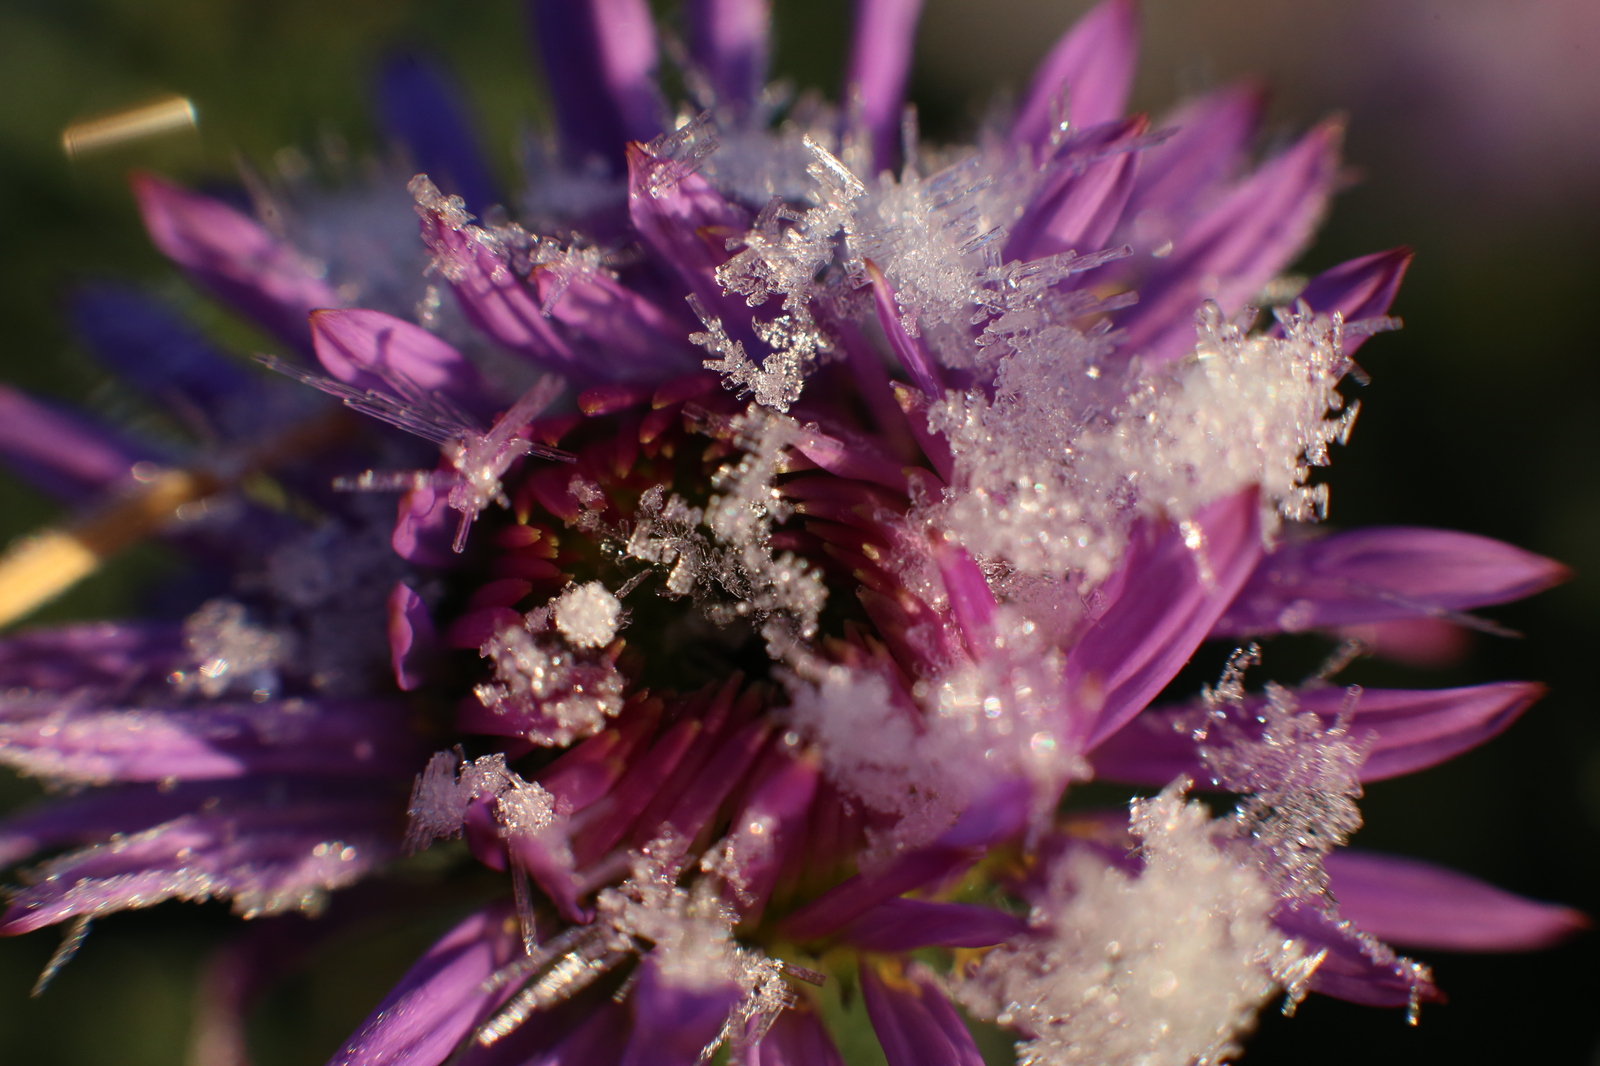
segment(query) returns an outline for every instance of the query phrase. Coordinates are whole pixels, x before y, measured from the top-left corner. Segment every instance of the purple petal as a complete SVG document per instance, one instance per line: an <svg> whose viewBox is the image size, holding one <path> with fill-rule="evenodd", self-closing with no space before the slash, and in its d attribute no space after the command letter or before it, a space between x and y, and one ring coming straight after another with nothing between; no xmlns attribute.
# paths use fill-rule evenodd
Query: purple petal
<svg viewBox="0 0 1600 1066"><path fill-rule="evenodd" d="M489 169L471 127L469 113L458 86L437 64L418 54L402 53L389 57L379 68L376 87L377 112L386 135L405 146L415 170L427 173L443 192L462 196L469 211L480 213L499 199Z"/></svg>
<svg viewBox="0 0 1600 1066"><path fill-rule="evenodd" d="M31 776L72 784L216 779L258 774L327 774L353 776L405 775L424 752L408 735L404 707L376 700L318 703L301 700L210 704L169 709L147 706L105 710L49 696L0 695L0 762Z"/></svg>
<svg viewBox="0 0 1600 1066"><path fill-rule="evenodd" d="M876 877L853 876L788 916L780 926L785 936L800 943L829 935L884 902L910 891L940 882L981 858L993 844L1019 835L1028 816L1030 800L1028 786L1021 782L1004 782L971 807L935 843L902 856Z"/></svg>
<svg viewBox="0 0 1600 1066"><path fill-rule="evenodd" d="M920 339L909 336L903 326L893 289L872 260L865 260L866 271L871 281L877 318L898 360L920 390L930 399L941 397L944 392L942 377L937 362Z"/></svg>
<svg viewBox="0 0 1600 1066"><path fill-rule="evenodd" d="M1561 564L1499 541L1461 532L1410 527L1379 527L1290 542L1266 557L1214 628L1213 636L1303 631L1423 616L1448 617L1465 610L1520 599L1565 580L1570 572Z"/></svg>
<svg viewBox="0 0 1600 1066"><path fill-rule="evenodd" d="M641 975L630 997L634 1019L633 1029L619 1066L692 1066L700 1061L701 1051L718 1033L741 996L741 990L732 982L684 987L674 983L653 956L641 963Z"/></svg>
<svg viewBox="0 0 1600 1066"><path fill-rule="evenodd" d="M238 365L210 346L195 330L167 308L133 288L107 284L88 285L72 295L69 312L74 327L97 357L118 375L154 399L179 406L182 416L198 411L210 414L257 385Z"/></svg>
<svg viewBox="0 0 1600 1066"><path fill-rule="evenodd" d="M844 1062L822 1022L812 1010L798 1005L781 1012L757 1046L748 1066L844 1066Z"/></svg>
<svg viewBox="0 0 1600 1066"><path fill-rule="evenodd" d="M403 582L396 584L387 601L388 624L387 631L391 655L391 662L397 686L403 691L413 691L427 682L432 662L440 650L437 634L429 610L419 595Z"/></svg>
<svg viewBox="0 0 1600 1066"><path fill-rule="evenodd" d="M1026 214L1016 225L1005 250L1005 259L1033 260L1072 251L1090 252L1103 248L1122 217L1141 162L1137 152L1122 151L1094 162L1030 204ZM1140 120L1130 129L1130 136L1142 132L1144 121Z"/></svg>
<svg viewBox="0 0 1600 1066"><path fill-rule="evenodd" d="M1538 950L1550 947L1591 926L1587 916L1568 907L1526 899L1460 873L1412 859L1337 848L1325 860L1330 892L1338 902L1341 915L1379 939L1410 948L1471 952L1501 952Z"/></svg>
<svg viewBox="0 0 1600 1066"><path fill-rule="evenodd" d="M551 317L568 328L573 336L587 341L597 357L586 361L590 375L611 379L661 378L694 370L703 355L686 340L690 330L644 297L601 272L558 280L548 271L536 269L535 278L541 302L549 307Z"/></svg>
<svg viewBox="0 0 1600 1066"><path fill-rule="evenodd" d="M624 164L624 147L628 141L648 141L659 133L662 104L655 87L657 47L652 15L644 0L532 0L535 34L564 152L570 164L580 167L596 157L621 175Z"/></svg>
<svg viewBox="0 0 1600 1066"><path fill-rule="evenodd" d="M188 657L180 628L177 624L96 622L24 632L0 639L0 691L21 689L64 693L87 690L126 692L152 680L166 688L166 675Z"/></svg>
<svg viewBox="0 0 1600 1066"><path fill-rule="evenodd" d="M1011 130L1011 140L1042 150L1050 141L1060 119L1065 117L1074 131L1115 119L1122 115L1132 84L1138 49L1138 17L1134 0L1105 0L1078 20L1058 41L1036 71L1026 97ZM1067 94L1065 115L1058 114L1063 93Z"/></svg>
<svg viewBox="0 0 1600 1066"><path fill-rule="evenodd" d="M341 798L327 790L272 797L267 803L224 805L183 815L143 831L63 855L30 872L30 884L14 894L0 924L0 935L14 935L77 916L97 917L123 909L150 906L168 899L232 899L236 911L249 916L313 907L324 893L351 883L396 853L395 812L391 797L369 787Z"/></svg>
<svg viewBox="0 0 1600 1066"><path fill-rule="evenodd" d="M819 771L814 759L781 756L761 766L754 776L758 782L734 820L729 832L729 850L738 884L737 896L742 915L747 919L761 911L791 850L803 843L806 817L817 789Z"/></svg>
<svg viewBox="0 0 1600 1066"><path fill-rule="evenodd" d="M994 651L994 614L998 606L982 571L964 549L939 541L932 546L950 605L950 610L971 654L980 659Z"/></svg>
<svg viewBox="0 0 1600 1066"><path fill-rule="evenodd" d="M1385 315L1390 307L1413 257L1410 248L1401 247L1347 261L1319 274L1308 283L1299 296L1313 311L1331 315L1338 312L1347 323ZM1345 341L1344 354L1353 353L1365 340L1366 336L1352 336ZM1281 333L1281 326L1274 325L1274 333Z"/></svg>
<svg viewBox="0 0 1600 1066"><path fill-rule="evenodd" d="M489 1058L493 1066L612 1066L619 1062L627 1044L630 1028L625 1007L608 999L589 1010L579 1023L553 1047L530 1058L519 1056L509 1059ZM516 1042L524 1030L537 1023L537 1016L501 1044L508 1045ZM463 1060L462 1066L476 1066L479 1058L470 1054Z"/></svg>
<svg viewBox="0 0 1600 1066"><path fill-rule="evenodd" d="M1141 244L1156 243L1175 235L1172 227L1187 221L1195 209L1203 207L1235 175L1256 132L1265 102L1263 90L1256 84L1247 83L1220 90L1189 103L1161 122L1162 129L1176 129L1171 138L1141 153L1140 169L1126 207L1127 217L1135 220L1146 239Z"/></svg>
<svg viewBox="0 0 1600 1066"><path fill-rule="evenodd" d="M128 478L130 470L138 461L154 457L155 452L125 443L110 431L67 413L56 411L19 391L0 385L0 455L15 472L45 491L71 504L95 500L104 490Z"/></svg>
<svg viewBox="0 0 1600 1066"><path fill-rule="evenodd" d="M130 786L94 790L41 803L0 821L0 868L10 866L37 852L68 846L90 844L107 840L115 834L136 832L180 816L215 796L250 791L255 783L226 782L215 785L208 783L181 783L175 788L162 790L154 786Z"/></svg>
<svg viewBox="0 0 1600 1066"><path fill-rule="evenodd" d="M316 357L332 377L352 386L384 394L405 401L416 395L440 394L468 410L483 413L489 408L486 389L475 367L447 342L421 327L374 309L323 310L311 314L310 323Z"/></svg>
<svg viewBox="0 0 1600 1066"><path fill-rule="evenodd" d="M1325 949L1327 953L1313 977L1311 988L1323 994L1370 1006L1407 1006L1414 1002L1438 1002L1445 999L1425 969L1396 954L1385 945L1366 935L1352 923L1304 903L1282 904L1271 917L1276 926L1304 943L1309 955Z"/></svg>
<svg viewBox="0 0 1600 1066"><path fill-rule="evenodd" d="M905 952L933 946L954 947L986 947L998 944L1024 931L1027 926L1026 919L985 906L896 898L884 902L859 916L840 932L840 939L862 950L895 953Z"/></svg>
<svg viewBox="0 0 1600 1066"><path fill-rule="evenodd" d="M1136 540L1123 565L1128 578L1117 598L1068 653L1065 682L1071 703L1089 713L1083 724L1088 749L1095 747L1145 707L1189 659L1256 564L1261 552L1260 507L1257 491L1250 489L1203 509L1192 521L1204 538L1198 551L1187 546L1184 531L1172 527L1155 537ZM1202 573L1197 559L1202 551L1210 574Z"/></svg>
<svg viewBox="0 0 1600 1066"><path fill-rule="evenodd" d="M441 567L450 565L454 557L452 544L460 516L448 505L448 494L431 485L423 485L404 494L399 502L397 521L391 537L391 546L400 558L419 565Z"/></svg>
<svg viewBox="0 0 1600 1066"><path fill-rule="evenodd" d="M1545 692L1542 685L1504 682L1449 690L1362 690L1354 706L1351 736L1370 745L1360 776L1363 781L1382 780L1433 766L1482 743L1505 729ZM1098 778L1161 786L1184 773L1201 782L1211 781L1192 733L1199 705L1150 711L1138 716L1096 748L1091 757ZM1325 687L1295 693L1299 707L1332 724L1349 699L1345 688ZM1246 701L1241 724L1247 724L1264 701L1254 696Z"/></svg>
<svg viewBox="0 0 1600 1066"><path fill-rule="evenodd" d="M1194 348L1193 314L1204 298L1216 300L1226 315L1233 315L1299 253L1321 216L1338 175L1338 151L1343 127L1329 121L1315 128L1290 149L1266 163L1175 239L1170 255L1159 262L1139 288L1140 302L1124 314L1119 324L1128 331L1124 347L1158 362L1174 359Z"/></svg>
<svg viewBox="0 0 1600 1066"><path fill-rule="evenodd" d="M877 974L871 964L863 961L859 970L865 1006L889 1066L983 1066L983 1061L968 1031L943 994L932 982L919 975L906 982L886 983Z"/></svg>
<svg viewBox="0 0 1600 1066"><path fill-rule="evenodd" d="M484 992L483 982L521 950L520 940L511 934L504 906L475 913L453 929L424 954L330 1062L329 1066L436 1066L511 990Z"/></svg>
<svg viewBox="0 0 1600 1066"><path fill-rule="evenodd" d="M684 7L690 55L711 83L718 104L740 114L747 114L766 83L771 16L771 0L689 0Z"/></svg>
<svg viewBox="0 0 1600 1066"><path fill-rule="evenodd" d="M922 0L857 0L853 38L846 78L845 99L859 104L861 121L871 140L874 170L893 168L899 154L899 137L905 89Z"/></svg>
<svg viewBox="0 0 1600 1066"><path fill-rule="evenodd" d="M204 288L281 339L307 352L310 348L306 317L314 309L340 306L342 301L322 279L314 275L296 251L243 214L220 201L184 189L142 172L131 177L131 187L152 242Z"/></svg>
<svg viewBox="0 0 1600 1066"><path fill-rule="evenodd" d="M698 173L683 173L680 164L650 155L643 145L631 144L627 152L629 185L628 196L630 219L658 257L673 268L688 288L730 326L748 320L749 310L742 299L727 298L716 278L716 269L728 260L727 239L745 234L751 222L746 212L729 202Z"/></svg>

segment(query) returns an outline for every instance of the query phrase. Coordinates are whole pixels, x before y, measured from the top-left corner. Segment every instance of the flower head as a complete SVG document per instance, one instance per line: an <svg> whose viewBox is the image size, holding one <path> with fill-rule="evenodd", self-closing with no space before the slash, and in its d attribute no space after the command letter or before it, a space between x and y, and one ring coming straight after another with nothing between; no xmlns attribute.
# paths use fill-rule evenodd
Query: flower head
<svg viewBox="0 0 1600 1066"><path fill-rule="evenodd" d="M1310 236L1337 178L1339 127L1327 122L1241 177L1260 100L1228 88L1156 122L1123 115L1137 35L1131 2L1105 0L1055 46L1014 116L961 149L924 146L901 102L916 3L863 0L841 106L768 90L763 0L690 0L677 113L656 84L656 33L643 0L533 3L558 128L512 212L504 207L437 71L408 56L381 77L384 120L427 174L395 176L352 208L290 183L261 190L263 222L147 175L133 185L152 238L202 287L280 338L274 378L252 376L135 295L97 290L78 305L89 338L129 381L203 424L205 445L166 452L9 392L0 449L67 499L101 499L105 511L0 563L48 592L56 560L109 551L108 529L157 530L187 546L217 587L181 624L133 622L33 631L0 644L0 760L80 791L0 824L0 856L28 866L0 932L74 922L59 965L94 918L172 898L227 898L246 918L309 910L381 865L455 837L506 889L433 947L336 1056L337 1063L700 1062L723 1045L758 1062L837 1062L824 1014L855 988L890 1064L979 1061L956 1008L1013 1032L1023 1063L1215 1063L1232 1055L1264 1002L1316 992L1412 1010L1438 994L1427 971L1384 943L1508 949L1549 943L1582 920L1439 869L1347 850L1363 782L1429 766L1495 734L1538 696L1526 683L1422 692L1336 687L1337 662L1301 686L1248 691L1249 644L1197 701L1151 706L1203 641L1372 625L1484 624L1463 612L1537 591L1562 576L1557 564L1469 534L1399 528L1314 536L1328 493L1314 477L1357 414L1340 389L1365 338L1383 329L1409 253L1367 255L1291 288L1279 278ZM1067 813L1062 799L1091 777L1158 789L1121 812ZM1197 788L1238 797L1229 814L1186 796Z"/></svg>

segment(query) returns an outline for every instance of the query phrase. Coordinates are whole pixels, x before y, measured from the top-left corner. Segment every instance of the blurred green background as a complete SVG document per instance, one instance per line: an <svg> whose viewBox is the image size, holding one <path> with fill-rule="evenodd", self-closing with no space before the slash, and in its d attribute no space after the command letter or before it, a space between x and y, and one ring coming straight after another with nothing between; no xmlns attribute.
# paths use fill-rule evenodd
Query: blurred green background
<svg viewBox="0 0 1600 1066"><path fill-rule="evenodd" d="M1159 112L1179 96L1256 72L1275 87L1268 144L1337 109L1350 114L1349 159L1356 177L1301 269L1310 272L1363 252L1409 243L1419 254L1397 307L1408 328L1366 347L1362 420L1331 472L1335 522L1443 525L1499 537L1566 561L1578 574L1569 586L1491 613L1526 639L1478 639L1466 663L1429 676L1368 663L1361 679L1425 686L1525 677L1548 682L1552 693L1501 739L1442 768L1370 787L1359 844L1449 863L1523 893L1600 912L1600 734L1594 665L1600 657L1600 416L1600 365L1592 322L1600 278L1600 3L1578 0L1148 0L1137 106ZM462 79L507 185L516 133L545 120L519 6L509 0L3 0L0 4L0 378L114 413L121 401L65 333L58 298L74 281L103 276L137 279L170 298L216 338L249 349L249 332L191 293L146 243L123 181L129 167L150 167L188 181L230 180L238 157L265 164L279 148L343 139L357 154L382 151L367 116L368 76L382 48L417 44L441 54ZM1593 936L1533 957L1428 956L1451 1000L1408 1031L1400 1016L1313 998L1294 1020L1269 1018L1245 1059L1251 1063L1600 1062L1600 951ZM0 1062L51 1066L182 1063L200 965L232 926L222 908L169 905L100 922L82 952L41 1000L26 993L56 944L51 931L0 943ZM928 136L955 138L970 128L996 90L1017 88L1056 34L1087 5L1080 0L928 0L912 87ZM260 1065L322 1063L437 929L397 929L356 938L289 981L259 1012L252 1030ZM69 163L58 138L69 121L172 92L193 98L200 129ZM777 0L777 73L832 89L842 66L847 0ZM49 619L114 615L169 565L156 547L133 552L40 616ZM46 500L0 479L0 541L56 517ZM38 789L0 774L0 809L28 801Z"/></svg>

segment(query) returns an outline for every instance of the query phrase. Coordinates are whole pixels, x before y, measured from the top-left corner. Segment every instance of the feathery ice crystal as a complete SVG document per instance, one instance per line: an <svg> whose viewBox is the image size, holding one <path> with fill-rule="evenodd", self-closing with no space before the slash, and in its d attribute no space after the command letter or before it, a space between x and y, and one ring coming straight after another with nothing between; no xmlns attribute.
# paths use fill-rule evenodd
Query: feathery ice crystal
<svg viewBox="0 0 1600 1066"><path fill-rule="evenodd" d="M1427 767L1493 736L1538 697L1531 683L1416 692L1335 686L1337 663L1299 688L1246 689L1253 644L1194 702L1150 706L1204 640L1483 624L1463 611L1528 595L1561 578L1557 564L1469 534L1396 528L1314 535L1328 491L1311 477L1357 413L1339 391L1365 338L1380 330L1410 255L1379 252L1297 284L1280 276L1309 238L1338 176L1339 126L1328 122L1247 170L1260 102L1251 89L1222 89L1155 123L1124 115L1137 37L1131 0L1104 0L1054 46L1014 114L962 148L927 147L902 99L916 0L860 0L843 104L766 85L767 0L685 0L677 105L657 88L658 40L644 0L536 0L530 6L557 120L553 144L529 149L524 189L497 189L439 72L412 56L384 67L380 118L420 174L384 167L335 193L290 174L247 180L257 216L145 175L133 187L152 239L202 288L279 339L273 377L218 354L149 300L118 287L83 291L73 309L84 338L128 383L195 431L191 442L145 440L5 391L0 451L64 501L104 508L8 565L38 580L48 545L102 546L106 514L167 535L195 560L188 618L34 629L0 642L0 760L65 791L0 825L0 862L25 865L0 926L9 935L67 922L58 969L96 918L170 899L226 899L253 924L223 957L196 1045L202 1062L242 1061L242 1015L261 976L355 910L429 905L428 894L357 885L317 924L297 916L406 853L465 838L430 868L458 888L487 866L505 888L427 953L336 1056L337 1064L698 1063L724 1047L735 1062L819 1066L840 1061L830 1033L858 994L890 1066L979 1063L966 1018L1010 1031L1024 1064L1211 1064L1234 1055L1262 1005L1317 993L1411 1010L1438 994L1426 968L1388 946L1508 951L1553 943L1583 918L1414 861L1350 851L1363 783ZM1062 798L1091 777L1147 789L1123 812L1064 809ZM1195 788L1237 797L1225 814L1188 795Z"/></svg>

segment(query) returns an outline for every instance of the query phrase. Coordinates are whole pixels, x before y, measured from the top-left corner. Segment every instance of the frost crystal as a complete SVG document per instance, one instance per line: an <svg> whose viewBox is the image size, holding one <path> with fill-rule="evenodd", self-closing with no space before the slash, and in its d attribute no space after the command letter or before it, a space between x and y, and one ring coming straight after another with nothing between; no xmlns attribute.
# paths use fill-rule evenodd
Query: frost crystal
<svg viewBox="0 0 1600 1066"><path fill-rule="evenodd" d="M247 621L247 610L239 603L218 599L209 601L184 622L184 641L196 668L172 673L171 680L181 691L197 691L207 697L217 698L232 689L252 692L260 701L271 697L279 688L279 666L290 658L292 647L284 635L253 625Z"/></svg>
<svg viewBox="0 0 1600 1066"><path fill-rule="evenodd" d="M1280 987L1307 978L1308 963L1299 944L1275 930L1267 918L1276 900L1257 874L1216 844L1218 827L1201 803L1184 801L1180 787L1170 787L1159 796L1132 804L1131 832L1140 842L1143 870L1132 877L1085 850L1071 850L1054 868L1046 897L1035 907L1029 932L992 951L957 983L957 992L974 1013L1027 1034L1017 1047L1021 1066L1212 1066L1239 1051L1237 1037L1251 1028L1257 1008Z"/></svg>
<svg viewBox="0 0 1600 1066"><path fill-rule="evenodd" d="M611 659L586 650L592 646L571 638L577 649L559 642L546 631L532 632L527 623L503 625L480 647L480 655L493 661L495 682L476 685L474 692L479 701L494 713L516 716L527 739L541 745L562 746L598 731L622 709L624 682ZM596 637L603 625L580 608L586 620L580 636ZM550 611L535 611L528 617L536 626ZM609 624L614 634L615 616ZM555 602L559 617L561 600Z"/></svg>
<svg viewBox="0 0 1600 1066"><path fill-rule="evenodd" d="M555 625L568 642L579 648L595 648L609 644L617 632L621 619L621 605L617 598L597 580L572 587L558 597L553 604Z"/></svg>
<svg viewBox="0 0 1600 1066"><path fill-rule="evenodd" d="M949 435L956 464L953 493L931 509L935 521L956 532L971 551L1002 559L1021 570L1058 574L1075 569L1094 581L1104 578L1121 554L1131 522L1141 514L1163 514L1182 522L1205 505L1251 484L1260 485L1264 502L1294 521L1320 517L1326 506L1326 485L1307 485L1311 466L1327 465L1329 442L1346 439L1355 413L1334 388L1350 364L1341 353L1342 324L1303 314L1284 314L1285 337L1250 334L1208 304L1198 318L1198 345L1191 358L1140 380L1124 400L1104 392L1107 338L1054 327L1001 358L993 399L981 392L951 393L930 411L930 427Z"/></svg>
<svg viewBox="0 0 1600 1066"><path fill-rule="evenodd" d="M447 752L436 753L415 782L408 807L409 823L405 843L406 851L418 851L437 839L451 839L461 834L470 805L477 800L492 802L497 823L506 834L537 834L550 827L556 819L553 796L539 785L525 780L507 767L504 754L498 753L462 763L458 755Z"/></svg>

